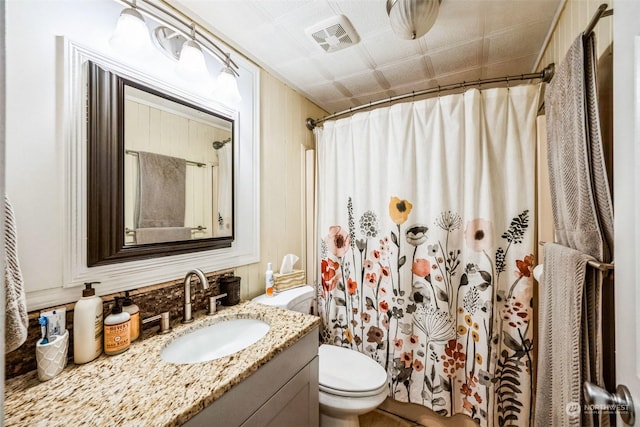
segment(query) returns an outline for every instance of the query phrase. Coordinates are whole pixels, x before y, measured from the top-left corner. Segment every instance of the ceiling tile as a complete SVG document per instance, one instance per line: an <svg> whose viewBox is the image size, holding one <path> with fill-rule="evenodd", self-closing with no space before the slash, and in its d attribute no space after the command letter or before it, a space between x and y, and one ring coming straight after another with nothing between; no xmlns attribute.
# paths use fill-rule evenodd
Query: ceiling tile
<svg viewBox="0 0 640 427"><path fill-rule="evenodd" d="M311 58L319 62L323 63L328 71L338 78L342 76L350 75L370 68L369 64L365 60L359 50L361 46L355 45L339 51L329 53L322 51L311 56Z"/></svg>
<svg viewBox="0 0 640 427"><path fill-rule="evenodd" d="M300 87L311 86L319 83L326 79L326 74L316 66L314 66L314 62L305 57L302 57L288 62L274 68L279 74L287 76L292 82Z"/></svg>
<svg viewBox="0 0 640 427"><path fill-rule="evenodd" d="M362 41L364 47L377 67L381 67L397 61L402 61L412 56L421 55L420 46L418 42L414 40L406 40L398 39L392 31L388 30L374 35Z"/></svg>
<svg viewBox="0 0 640 427"><path fill-rule="evenodd" d="M336 11L339 11L348 17L355 29L363 39L372 35L389 30L390 26L386 10L386 0L343 0L339 1L329 1Z"/></svg>
<svg viewBox="0 0 640 427"><path fill-rule="evenodd" d="M537 58L537 54L531 55L509 60L504 62L491 64L487 65L484 78L489 78L507 76L517 76L517 75L530 73L534 65L534 63Z"/></svg>
<svg viewBox="0 0 640 427"><path fill-rule="evenodd" d="M486 11L485 30L487 34L502 30L511 27L538 21L543 21L547 22L547 29L549 28L558 6L559 2L554 0L538 0L534 1L488 1L484 2Z"/></svg>
<svg viewBox="0 0 640 427"><path fill-rule="evenodd" d="M341 80L344 86L354 95L373 92L379 91L385 89L380 86L373 71L366 71L361 73L356 74L346 77Z"/></svg>
<svg viewBox="0 0 640 427"><path fill-rule="evenodd" d="M502 62L514 56L514 51L519 56L525 56L535 54L539 52L540 46L544 40L548 23L544 22L539 22L531 24L523 25L516 27L512 27L508 30L499 33L488 38L488 47L489 47L487 59L488 63Z"/></svg>
<svg viewBox="0 0 640 427"><path fill-rule="evenodd" d="M480 60L482 56L482 41L480 40L458 46L455 48L439 51L430 55L431 62L436 75L445 75L456 71L469 69L480 65Z"/></svg>
<svg viewBox="0 0 640 427"><path fill-rule="evenodd" d="M530 72L538 55L557 9L565 0L443 0L435 26L419 40L407 41L396 37L391 30L384 0L171 0L171 5L186 11L222 39L323 108L334 111L383 98L435 86L499 76L520 74ZM353 25L362 40L357 45L329 54L321 50L305 33L305 29L329 17L344 14Z"/></svg>
<svg viewBox="0 0 640 427"><path fill-rule="evenodd" d="M395 63L386 67L379 69L383 74L392 87L404 85L413 82L427 79L428 75L425 69L425 63L424 58L416 57L399 63Z"/></svg>
<svg viewBox="0 0 640 427"><path fill-rule="evenodd" d="M461 0L448 0L442 2L438 18L430 31L422 38L430 51L445 49L449 47L461 44L479 38L483 36L484 20L484 2Z"/></svg>
<svg viewBox="0 0 640 427"><path fill-rule="evenodd" d="M311 0L297 0L293 1L289 0L255 0L251 2L254 6L262 11L266 15L270 17L272 21L277 21L287 17L287 16L294 15L298 16L300 13L300 9L315 4L317 5L321 3Z"/></svg>

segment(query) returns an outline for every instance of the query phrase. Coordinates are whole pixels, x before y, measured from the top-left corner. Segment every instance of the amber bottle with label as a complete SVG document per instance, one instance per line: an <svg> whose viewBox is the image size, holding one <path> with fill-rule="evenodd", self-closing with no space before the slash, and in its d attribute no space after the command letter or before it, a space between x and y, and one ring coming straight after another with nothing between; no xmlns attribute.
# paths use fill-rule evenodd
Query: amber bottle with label
<svg viewBox="0 0 640 427"><path fill-rule="evenodd" d="M108 355L115 355L126 351L130 346L130 316L128 312L123 312L122 307L123 302L121 297L116 297L114 306L110 315L104 319L104 352Z"/></svg>

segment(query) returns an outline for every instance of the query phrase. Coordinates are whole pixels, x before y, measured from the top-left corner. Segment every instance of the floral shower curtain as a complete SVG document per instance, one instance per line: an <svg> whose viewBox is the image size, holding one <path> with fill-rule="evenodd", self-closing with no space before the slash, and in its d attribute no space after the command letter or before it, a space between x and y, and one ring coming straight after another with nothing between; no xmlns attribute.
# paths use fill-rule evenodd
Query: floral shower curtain
<svg viewBox="0 0 640 427"><path fill-rule="evenodd" d="M528 85L519 87L479 90L383 108L328 123L316 130L318 161L318 221L320 252L319 312L323 319L323 341L356 350L370 356L387 370L391 398L425 405L443 416L464 412L482 425L529 425L531 415L533 347L532 277L534 238L536 116L539 85Z"/></svg>

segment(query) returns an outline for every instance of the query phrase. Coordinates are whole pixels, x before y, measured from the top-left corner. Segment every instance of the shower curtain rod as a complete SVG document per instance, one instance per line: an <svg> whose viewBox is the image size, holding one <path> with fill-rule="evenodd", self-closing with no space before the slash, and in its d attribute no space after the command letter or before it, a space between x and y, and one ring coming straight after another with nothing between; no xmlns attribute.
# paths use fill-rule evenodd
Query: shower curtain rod
<svg viewBox="0 0 640 427"><path fill-rule="evenodd" d="M480 79L473 81L451 84L413 92L383 99L354 107L316 119L307 118L305 123L307 128L312 131L318 125L325 121L335 118L380 105L418 96L464 88L488 84L536 79L540 79L544 82L548 83L554 75L555 69L555 64L551 63L540 72L494 78Z"/></svg>

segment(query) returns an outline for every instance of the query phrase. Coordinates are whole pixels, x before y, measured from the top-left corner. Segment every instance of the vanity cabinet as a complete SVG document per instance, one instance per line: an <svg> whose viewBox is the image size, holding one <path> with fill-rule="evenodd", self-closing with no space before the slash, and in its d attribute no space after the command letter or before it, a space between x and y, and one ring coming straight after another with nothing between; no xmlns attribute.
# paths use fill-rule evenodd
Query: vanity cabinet
<svg viewBox="0 0 640 427"><path fill-rule="evenodd" d="M318 328L316 327L290 347L272 359L243 381L228 391L224 395L184 424L188 427L202 427L206 426L227 427L237 426L250 427L259 427L268 426L275 427L302 426L317 427L319 423L318 355Z"/></svg>

